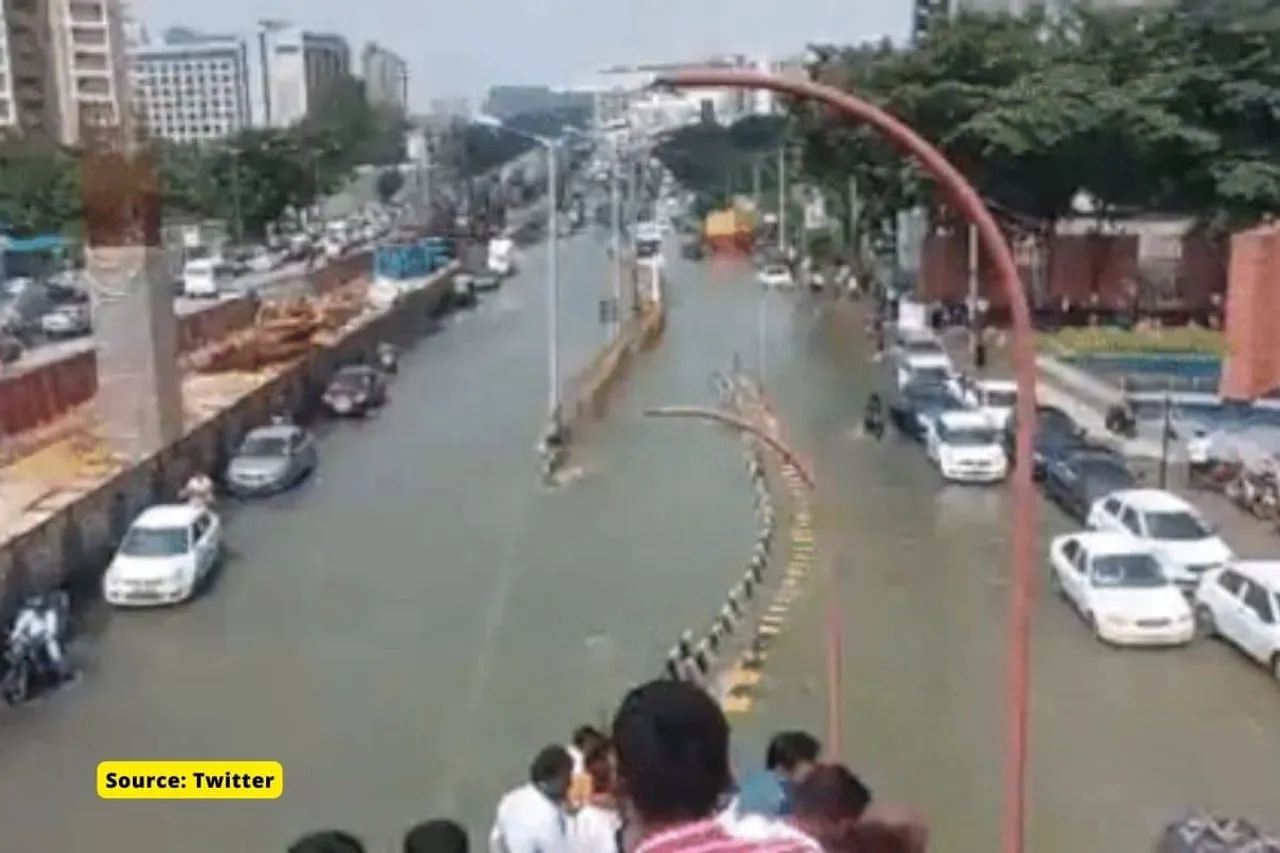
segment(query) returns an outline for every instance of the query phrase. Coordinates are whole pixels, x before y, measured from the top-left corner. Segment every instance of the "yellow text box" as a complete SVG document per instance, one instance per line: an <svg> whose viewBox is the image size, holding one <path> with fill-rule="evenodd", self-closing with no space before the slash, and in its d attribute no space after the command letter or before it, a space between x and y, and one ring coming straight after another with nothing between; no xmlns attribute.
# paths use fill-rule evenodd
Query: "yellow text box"
<svg viewBox="0 0 1280 853"><path fill-rule="evenodd" d="M96 783L98 796L103 799L122 800L272 800L280 798L284 790L284 771L281 763L274 761L104 761L97 766Z"/></svg>

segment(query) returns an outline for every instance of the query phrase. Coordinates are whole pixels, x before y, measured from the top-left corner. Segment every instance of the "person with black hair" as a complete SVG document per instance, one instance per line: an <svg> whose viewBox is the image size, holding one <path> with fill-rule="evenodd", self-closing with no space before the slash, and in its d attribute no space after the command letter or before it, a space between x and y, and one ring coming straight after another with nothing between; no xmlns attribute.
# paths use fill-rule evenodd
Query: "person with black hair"
<svg viewBox="0 0 1280 853"><path fill-rule="evenodd" d="M339 830L323 830L309 833L296 840L288 849L288 853L365 853L366 848L361 841L349 833Z"/></svg>
<svg viewBox="0 0 1280 853"><path fill-rule="evenodd" d="M446 819L434 819L417 824L405 834L402 847L403 853L469 853L469 839L465 829L455 821Z"/></svg>
<svg viewBox="0 0 1280 853"><path fill-rule="evenodd" d="M575 853L622 853L619 836L621 822L616 795L616 783L613 763L612 746L604 739L586 753L584 761L585 772L590 780L590 797L574 815L573 830Z"/></svg>
<svg viewBox="0 0 1280 853"><path fill-rule="evenodd" d="M565 809L573 771L573 761L568 751L560 745L552 745L543 748L535 757L530 767L529 782L506 794L498 804L495 820L489 836L491 853L570 853L569 817Z"/></svg>
<svg viewBox="0 0 1280 853"><path fill-rule="evenodd" d="M717 808L732 785L729 756L729 726L721 709L706 691L691 683L657 679L632 690L624 699L614 718L612 732L621 810L628 820L622 834L633 842L625 847L633 853L684 853L695 849L700 853L753 853L767 849L769 853L818 853L817 843L797 832L748 838L735 832L732 825L718 819Z"/></svg>
<svg viewBox="0 0 1280 853"><path fill-rule="evenodd" d="M861 820L872 801L871 791L858 777L842 765L825 764L814 767L808 775L793 787L793 812L796 825L829 850L842 848L854 825Z"/></svg>
<svg viewBox="0 0 1280 853"><path fill-rule="evenodd" d="M574 762L573 775L568 799L570 807L574 809L582 807L589 799L592 793L591 780L585 765L585 757L593 751L608 743L607 737L592 725L584 725L577 728L573 733L570 744L567 749Z"/></svg>
<svg viewBox="0 0 1280 853"><path fill-rule="evenodd" d="M783 817L791 813L793 787L814 765L821 751L821 745L817 739L804 731L785 731L774 735L767 746L764 770L753 773L743 779L732 808L738 816L757 815L769 818Z"/></svg>

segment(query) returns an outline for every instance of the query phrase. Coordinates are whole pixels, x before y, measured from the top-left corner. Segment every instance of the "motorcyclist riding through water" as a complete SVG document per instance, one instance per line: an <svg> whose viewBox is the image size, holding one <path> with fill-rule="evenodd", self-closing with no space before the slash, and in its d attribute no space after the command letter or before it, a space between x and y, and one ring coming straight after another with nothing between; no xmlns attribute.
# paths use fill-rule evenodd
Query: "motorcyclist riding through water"
<svg viewBox="0 0 1280 853"><path fill-rule="evenodd" d="M864 412L863 428L865 433L872 436L877 440L881 440L885 429L883 401L878 393L872 393L868 398Z"/></svg>
<svg viewBox="0 0 1280 853"><path fill-rule="evenodd" d="M544 465L544 474L548 480L554 479L567 459L567 430L558 414L552 418L539 444L539 452L542 457Z"/></svg>
<svg viewBox="0 0 1280 853"><path fill-rule="evenodd" d="M63 650L63 641L67 627L65 597L59 593L35 595L27 599L19 609L9 628L8 645L12 661L18 661L27 656L36 667L38 674L47 676L54 688L70 679L73 675Z"/></svg>

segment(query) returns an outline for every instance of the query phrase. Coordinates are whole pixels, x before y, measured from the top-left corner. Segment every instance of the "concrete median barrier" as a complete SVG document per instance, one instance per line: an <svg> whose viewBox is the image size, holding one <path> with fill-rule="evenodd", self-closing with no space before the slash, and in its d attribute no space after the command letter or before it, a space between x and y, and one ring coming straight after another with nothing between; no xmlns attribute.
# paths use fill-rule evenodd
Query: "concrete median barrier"
<svg viewBox="0 0 1280 853"><path fill-rule="evenodd" d="M52 360L38 361L24 367L21 363L0 376L0 436L16 436L50 423L92 399L97 391L97 368L92 339ZM178 338L182 354L189 354L249 326L256 316L256 304L246 297L212 302L178 316ZM370 272L372 253L361 252L301 275L308 280L307 287L315 293L328 293Z"/></svg>
<svg viewBox="0 0 1280 853"><path fill-rule="evenodd" d="M628 320L613 341L600 351L570 385L565 414L572 433L583 425L602 416L606 409L611 393L638 355L653 348L660 341L665 329L665 307L660 303L649 303L636 315Z"/></svg>
<svg viewBox="0 0 1280 853"><path fill-rule="evenodd" d="M366 312L349 323L329 346L315 350L308 359L281 369L225 406L191 423L181 439L138 464L98 480L61 487L31 507L9 531L0 532L0 601L7 605L35 590L84 584L93 589L126 527L140 511L156 501L171 499L193 471L219 471L246 431L267 421L282 401L300 408L342 363L386 340L405 347L428 332L432 315L452 289L455 264L439 272L426 287L410 293L386 311Z"/></svg>

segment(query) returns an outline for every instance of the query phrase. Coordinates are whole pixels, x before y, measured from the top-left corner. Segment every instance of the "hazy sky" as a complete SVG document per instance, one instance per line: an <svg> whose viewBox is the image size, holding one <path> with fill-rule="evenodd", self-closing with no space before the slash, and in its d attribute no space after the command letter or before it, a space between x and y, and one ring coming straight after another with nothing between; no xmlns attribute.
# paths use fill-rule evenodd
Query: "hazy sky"
<svg viewBox="0 0 1280 853"><path fill-rule="evenodd" d="M169 26L180 25L202 30L250 32L260 17L282 18L308 29L342 33L357 50L368 40L378 41L406 58L410 66L411 99L416 108L424 108L430 98L458 94L476 96L495 83L541 83L555 86L593 82L596 70L612 64L661 60L691 60L715 53L784 56L799 51L809 42L847 43L882 35L903 38L908 28L910 0L429 0L213 0L126 0L154 38Z"/></svg>

